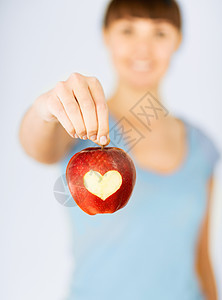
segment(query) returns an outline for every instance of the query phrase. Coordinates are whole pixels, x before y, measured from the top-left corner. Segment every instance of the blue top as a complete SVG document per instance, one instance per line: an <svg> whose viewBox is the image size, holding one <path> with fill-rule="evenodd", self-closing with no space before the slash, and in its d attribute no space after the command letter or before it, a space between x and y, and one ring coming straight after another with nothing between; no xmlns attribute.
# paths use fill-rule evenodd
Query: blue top
<svg viewBox="0 0 222 300"><path fill-rule="evenodd" d="M68 300L133 300L137 299L142 300L190 300L205 299L201 291L194 267L195 259L195 250L200 226L206 211L207 197L207 182L211 175L220 155L212 140L198 128L183 118L179 118L185 123L188 150L185 159L178 169L169 175L164 175L139 167L131 154L114 118L110 114L109 118L111 143L107 146L117 146L128 152L135 164L137 175L134 191L127 205L113 214L99 214L91 216L82 211L77 205L67 209L72 222L73 242L73 253L75 260L75 266ZM70 159L76 152L88 147L98 147L98 145L89 140L78 140L78 142L60 163L63 174ZM118 146L113 139L117 137L119 132Z"/></svg>

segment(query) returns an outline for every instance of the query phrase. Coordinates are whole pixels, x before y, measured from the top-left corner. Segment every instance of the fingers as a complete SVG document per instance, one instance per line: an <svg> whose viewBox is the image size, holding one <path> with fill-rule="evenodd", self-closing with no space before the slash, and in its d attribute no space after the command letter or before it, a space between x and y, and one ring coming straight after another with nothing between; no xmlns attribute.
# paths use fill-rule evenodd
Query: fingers
<svg viewBox="0 0 222 300"><path fill-rule="evenodd" d="M69 89L73 89L73 93L79 104L80 109L82 114L85 126L87 137L97 143L101 145L107 145L110 141L108 133L109 131L108 110L103 89L98 79L94 77L87 77L82 75L78 73L73 73L69 78L67 82L69 87Z"/></svg>
<svg viewBox="0 0 222 300"><path fill-rule="evenodd" d="M98 121L98 125L97 138L98 142L102 145L106 145L110 142L109 135L109 126L108 111L108 107L105 99L105 95L102 87L98 79L94 77L89 77L87 79L89 86L90 92L95 103L96 112Z"/></svg>
<svg viewBox="0 0 222 300"><path fill-rule="evenodd" d="M73 93L78 102L83 119L84 120L85 130L84 134L87 135L87 138L93 139L93 135L94 137L95 135L94 140L96 140L98 125L95 103L91 95L86 78L79 74L73 74L69 79L67 82L70 89L70 90L73 89Z"/></svg>
<svg viewBox="0 0 222 300"><path fill-rule="evenodd" d="M53 90L50 97L48 100L48 109L49 115L55 116L69 134L73 137L79 137L85 139L89 138L100 145L106 145L110 143L109 134L108 108L103 89L98 79L94 77L87 77L77 73L72 73L67 81L60 81Z"/></svg>
<svg viewBox="0 0 222 300"><path fill-rule="evenodd" d="M75 134L75 130L72 124L72 123L66 113L63 105L60 101L58 97L55 95L51 95L53 96L49 97L47 105L49 110L58 120L69 134L73 138Z"/></svg>
<svg viewBox="0 0 222 300"><path fill-rule="evenodd" d="M62 103L66 113L71 122L72 123L78 137L82 138L86 136L86 130L85 125L81 111L79 105L74 96L73 91L71 88L69 88L66 82L59 82L56 87L56 93L61 102Z"/></svg>

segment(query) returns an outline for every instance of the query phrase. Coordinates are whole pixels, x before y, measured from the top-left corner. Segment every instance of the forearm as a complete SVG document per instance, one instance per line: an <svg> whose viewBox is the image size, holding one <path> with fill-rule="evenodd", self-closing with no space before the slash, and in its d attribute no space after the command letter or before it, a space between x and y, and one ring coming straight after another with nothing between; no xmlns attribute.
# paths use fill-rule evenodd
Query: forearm
<svg viewBox="0 0 222 300"><path fill-rule="evenodd" d="M198 259L196 263L196 267L198 272L199 279L204 293L205 293L206 297L206 299L211 300L216 300L218 299L217 294L217 290L216 283L213 270L212 267L209 250L208 239L207 224L204 224L203 229L202 236L199 247L198 252Z"/></svg>
<svg viewBox="0 0 222 300"><path fill-rule="evenodd" d="M213 187L213 177L209 180L208 193L208 200L206 212L202 225L200 229L200 234L197 246L196 269L198 277L204 293L205 293L207 300L218 300L218 296L216 280L211 259L210 250L210 241L209 237L210 225L210 216L211 206Z"/></svg>

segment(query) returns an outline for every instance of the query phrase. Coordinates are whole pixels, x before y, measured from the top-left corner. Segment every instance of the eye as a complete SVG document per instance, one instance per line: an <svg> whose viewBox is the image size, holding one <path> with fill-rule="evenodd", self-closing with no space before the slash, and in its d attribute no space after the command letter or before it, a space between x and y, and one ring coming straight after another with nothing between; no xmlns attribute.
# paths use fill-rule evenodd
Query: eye
<svg viewBox="0 0 222 300"><path fill-rule="evenodd" d="M155 34L157 37L165 37L166 35L166 33L162 31L158 30L160 31L156 31Z"/></svg>
<svg viewBox="0 0 222 300"><path fill-rule="evenodd" d="M134 32L133 31L131 28L126 28L121 31L124 35L125 34L128 35Z"/></svg>

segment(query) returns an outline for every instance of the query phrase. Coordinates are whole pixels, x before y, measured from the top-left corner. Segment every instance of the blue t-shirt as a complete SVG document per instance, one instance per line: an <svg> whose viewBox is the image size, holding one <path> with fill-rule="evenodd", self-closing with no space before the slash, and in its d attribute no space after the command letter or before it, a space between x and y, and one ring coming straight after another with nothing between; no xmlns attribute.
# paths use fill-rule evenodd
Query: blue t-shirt
<svg viewBox="0 0 222 300"><path fill-rule="evenodd" d="M207 197L207 183L220 156L218 151L211 139L198 128L183 118L179 118L185 123L188 150L185 158L177 170L169 175L164 175L139 167L127 147L127 140L123 138L114 118L109 114L110 138L119 136L118 145L112 141L108 146L117 146L128 152L134 162L137 174L135 187L128 203L125 207L112 214L106 214L88 215L77 206L66 208L71 219L73 242L73 253L75 263L68 300L148 300L191 300L204 299L195 271L195 253L200 226L206 211ZM78 142L60 163L63 174L70 159L74 154L87 147L98 147L98 145L89 140L78 140Z"/></svg>

